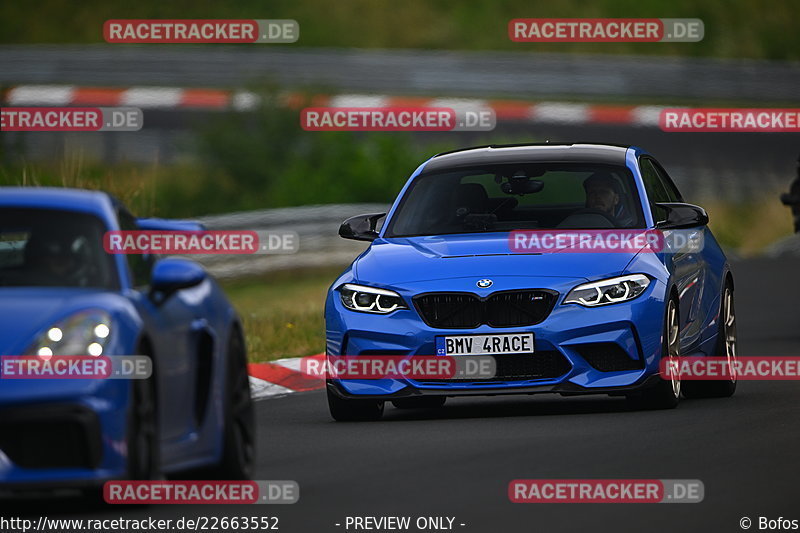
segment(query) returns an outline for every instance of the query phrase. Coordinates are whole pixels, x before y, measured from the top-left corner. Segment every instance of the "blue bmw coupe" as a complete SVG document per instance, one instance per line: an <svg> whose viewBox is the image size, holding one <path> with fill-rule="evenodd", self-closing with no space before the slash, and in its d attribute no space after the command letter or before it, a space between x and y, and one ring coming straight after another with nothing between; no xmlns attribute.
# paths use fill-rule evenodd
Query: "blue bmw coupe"
<svg viewBox="0 0 800 533"><path fill-rule="evenodd" d="M733 299L734 282L728 261L708 228L705 210L685 202L668 174L656 159L638 147L600 144L535 144L479 147L440 154L423 163L408 180L388 214L368 214L347 219L338 232L345 238L372 242L331 286L326 303L326 351L329 356L487 356L494 359L495 371L490 378L438 379L396 377L368 379L328 378L327 392L330 411L335 421L379 419L388 400L397 408L438 407L455 396L545 393L620 395L642 408L673 408L681 397L731 396L737 384L733 370L724 380L680 381L679 362L683 356L725 356L732 370L736 352L736 326ZM679 234L695 246L606 249L585 254L567 244L554 251L514 249L514 235L521 232L563 234L576 231L613 232L659 232L667 237Z"/></svg>
<svg viewBox="0 0 800 533"><path fill-rule="evenodd" d="M254 423L242 329L236 313L214 280L196 263L180 258L160 258L148 255L111 255L103 249L104 232L122 230L201 230L199 225L188 222L134 218L122 204L106 193L81 190L38 188L0 188L0 355L30 357L82 355L106 356L145 355L153 362L149 379L12 379L0 374L0 491L30 488L83 487L93 492L107 479L157 479L163 474L197 475L207 478L238 479L249 477L254 455Z"/></svg>

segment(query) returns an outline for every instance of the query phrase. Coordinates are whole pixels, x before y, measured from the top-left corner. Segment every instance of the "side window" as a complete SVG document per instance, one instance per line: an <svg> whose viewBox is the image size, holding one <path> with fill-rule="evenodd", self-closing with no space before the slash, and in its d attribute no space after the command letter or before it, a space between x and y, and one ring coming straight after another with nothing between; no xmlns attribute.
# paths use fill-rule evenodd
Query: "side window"
<svg viewBox="0 0 800 533"><path fill-rule="evenodd" d="M659 222L666 219L666 210L665 210L654 205L655 203L677 201L670 198L670 195L667 191L653 163L648 158L640 158L640 168L648 198L655 222Z"/></svg>
<svg viewBox="0 0 800 533"><path fill-rule="evenodd" d="M149 285L151 273L154 262L154 256L151 254L124 254L126 259L133 279L133 285L137 288L146 287ZM119 209L117 214L121 229L128 231L138 230L135 218L128 212L123 209Z"/></svg>
<svg viewBox="0 0 800 533"><path fill-rule="evenodd" d="M664 188L671 202L683 202L682 196L672 180L660 164L654 160L649 160L655 169Z"/></svg>

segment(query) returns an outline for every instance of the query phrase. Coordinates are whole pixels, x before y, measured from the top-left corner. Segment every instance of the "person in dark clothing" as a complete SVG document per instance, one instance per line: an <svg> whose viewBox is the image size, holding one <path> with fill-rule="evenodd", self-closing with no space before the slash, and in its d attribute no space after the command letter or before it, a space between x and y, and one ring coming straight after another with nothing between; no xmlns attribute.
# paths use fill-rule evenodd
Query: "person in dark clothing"
<svg viewBox="0 0 800 533"><path fill-rule="evenodd" d="M633 220L621 200L621 194L619 182L609 174L604 172L596 172L587 178L583 184L586 194L585 207L598 210L607 214L610 218L616 222L617 227L626 227L630 226Z"/></svg>
<svg viewBox="0 0 800 533"><path fill-rule="evenodd" d="M783 204L791 207L794 220L794 230L796 233L800 233L800 157L798 157L797 176L790 186L790 192L781 194L781 200Z"/></svg>

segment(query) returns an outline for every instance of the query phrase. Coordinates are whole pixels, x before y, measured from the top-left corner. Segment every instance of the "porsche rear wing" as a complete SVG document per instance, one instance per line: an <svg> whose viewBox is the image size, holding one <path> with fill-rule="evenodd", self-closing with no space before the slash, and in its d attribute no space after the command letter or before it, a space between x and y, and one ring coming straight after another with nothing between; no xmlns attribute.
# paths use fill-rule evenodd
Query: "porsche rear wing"
<svg viewBox="0 0 800 533"><path fill-rule="evenodd" d="M202 223L194 221L184 220L178 220L155 218L137 218L136 223L140 230L171 231L206 231L207 229Z"/></svg>

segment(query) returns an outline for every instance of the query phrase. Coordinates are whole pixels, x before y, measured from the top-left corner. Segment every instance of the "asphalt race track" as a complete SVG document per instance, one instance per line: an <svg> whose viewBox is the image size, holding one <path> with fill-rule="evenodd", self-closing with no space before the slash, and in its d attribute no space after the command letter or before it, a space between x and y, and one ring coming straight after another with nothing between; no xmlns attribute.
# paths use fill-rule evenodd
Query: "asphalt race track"
<svg viewBox="0 0 800 533"><path fill-rule="evenodd" d="M749 516L756 531L759 517L800 519L798 499L800 424L800 382L741 382L734 398L717 400L684 400L676 410L649 412L628 410L624 400L601 397L563 398L550 395L502 398L451 399L441 411L402 411L389 407L382 422L335 424L328 416L324 393L308 393L258 402L259 448L257 479L296 480L300 486L300 501L294 505L224 506L77 506L70 500L33 501L15 508L30 515L111 518L204 516L279 516L280 532L343 532L345 516L455 516L455 531L488 532L609 531L740 531L739 518ZM800 315L798 311L800 259L757 259L734 263L741 356L788 356L800 354ZM694 504L511 504L507 496L508 481L519 478L624 478L701 479L705 484L705 501Z"/></svg>

